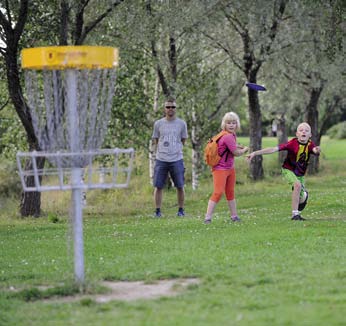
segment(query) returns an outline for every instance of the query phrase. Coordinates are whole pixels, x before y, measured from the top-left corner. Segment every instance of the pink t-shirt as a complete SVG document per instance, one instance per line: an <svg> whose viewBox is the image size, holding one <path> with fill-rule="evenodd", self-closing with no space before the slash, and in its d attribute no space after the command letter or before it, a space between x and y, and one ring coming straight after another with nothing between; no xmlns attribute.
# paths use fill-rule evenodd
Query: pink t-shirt
<svg viewBox="0 0 346 326"><path fill-rule="evenodd" d="M218 142L218 152L220 156L227 148L227 150L225 153L221 158L221 159L218 164L213 167L213 170L226 170L230 169L234 167L234 156L232 152L237 148L236 138L235 134L230 133L228 134L223 136Z"/></svg>

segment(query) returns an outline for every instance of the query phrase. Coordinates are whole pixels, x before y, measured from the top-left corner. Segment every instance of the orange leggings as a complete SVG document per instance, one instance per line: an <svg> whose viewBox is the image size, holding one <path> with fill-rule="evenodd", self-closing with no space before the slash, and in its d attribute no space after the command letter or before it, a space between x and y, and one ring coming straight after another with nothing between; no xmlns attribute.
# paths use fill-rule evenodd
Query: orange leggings
<svg viewBox="0 0 346 326"><path fill-rule="evenodd" d="M226 196L226 199L229 201L235 199L235 191L236 177L235 168L231 168L233 169L225 170L216 170L212 171L213 177L214 190L212 196L211 194L210 200L214 201L215 203L219 202L224 192L225 192Z"/></svg>

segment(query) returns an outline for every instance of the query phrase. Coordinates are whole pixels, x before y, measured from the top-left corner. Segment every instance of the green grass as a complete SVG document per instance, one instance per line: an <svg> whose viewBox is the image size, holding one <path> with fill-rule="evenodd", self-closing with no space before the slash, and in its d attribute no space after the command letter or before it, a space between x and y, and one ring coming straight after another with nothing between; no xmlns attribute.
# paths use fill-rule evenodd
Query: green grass
<svg viewBox="0 0 346 326"><path fill-rule="evenodd" d="M102 291L98 283L103 280L140 280L151 281L161 279L196 277L201 280L201 284L192 286L180 296L131 302L114 301L102 304L87 300L61 303L43 301L48 297L69 295L79 291L73 285L73 257L68 242L70 231L68 220L69 193L43 193L44 218L19 219L12 206L3 209L0 220L0 325L169 325L344 325L346 304L346 214L345 209L346 173L344 166L346 155L346 142L326 139L322 143L321 171L319 175L306 177L310 200L303 216L309 220L302 222L290 221L290 191L279 175L276 155L264 156L265 180L253 183L246 176L246 164L241 157L236 160L239 182L236 189L239 214L243 222L239 224L229 223L225 199L218 204L212 224L206 226L202 223L211 189L211 177L206 173L197 191L192 191L190 186L186 187L186 218L176 218L176 195L174 190L164 191L163 219L152 219L153 206L152 191L146 175L133 175L130 189L106 191L90 191L84 217L85 262L87 283L85 291L91 293ZM276 140L269 138L264 140L263 146L273 146ZM43 285L49 288L42 290Z"/></svg>

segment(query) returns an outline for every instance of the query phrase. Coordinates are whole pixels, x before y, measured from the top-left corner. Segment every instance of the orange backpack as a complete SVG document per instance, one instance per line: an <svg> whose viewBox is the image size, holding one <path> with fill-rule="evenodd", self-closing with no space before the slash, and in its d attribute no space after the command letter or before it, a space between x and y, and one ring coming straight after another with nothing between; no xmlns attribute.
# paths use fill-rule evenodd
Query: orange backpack
<svg viewBox="0 0 346 326"><path fill-rule="evenodd" d="M206 164L213 167L214 166L219 162L222 156L226 153L228 149L225 150L221 155L221 157L218 153L218 142L221 138L223 136L229 133L225 131L221 131L221 132L209 139L209 140L204 150L204 157Z"/></svg>

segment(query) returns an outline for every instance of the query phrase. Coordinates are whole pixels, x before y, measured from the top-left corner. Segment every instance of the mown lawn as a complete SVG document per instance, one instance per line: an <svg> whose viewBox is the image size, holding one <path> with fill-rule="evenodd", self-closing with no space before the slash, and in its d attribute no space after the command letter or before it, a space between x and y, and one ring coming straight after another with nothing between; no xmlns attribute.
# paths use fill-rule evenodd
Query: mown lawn
<svg viewBox="0 0 346 326"><path fill-rule="evenodd" d="M164 194L163 219L153 219L152 190L144 176L134 175L130 189L88 193L88 204L84 212L85 265L87 282L85 291L91 293L102 291L98 283L103 280L143 280L150 282L161 279L195 277L200 279L200 284L191 286L179 296L130 302L114 301L102 304L87 300L72 302L43 301L43 297L62 296L76 292L73 282L73 261L68 218L69 197L65 193L43 194L45 217L37 219L19 219L15 211L0 214L0 325L244 325L344 325L346 305L346 211L345 207L346 173L344 166L346 161L346 142L327 139L322 141L321 173L317 176L307 176L307 186L310 192L310 201L303 215L308 221L296 222L290 221L290 192L279 174L275 155L264 156L266 179L253 184L246 176L246 164L242 158L237 159L238 175L237 193L238 209L243 223L229 223L225 200L218 205L212 224L206 226L202 223L211 187L211 177L205 177L197 191L186 188L186 218L176 218L175 190L166 190ZM264 146L272 146L274 139L264 139ZM49 291L38 289L43 285L52 287Z"/></svg>

